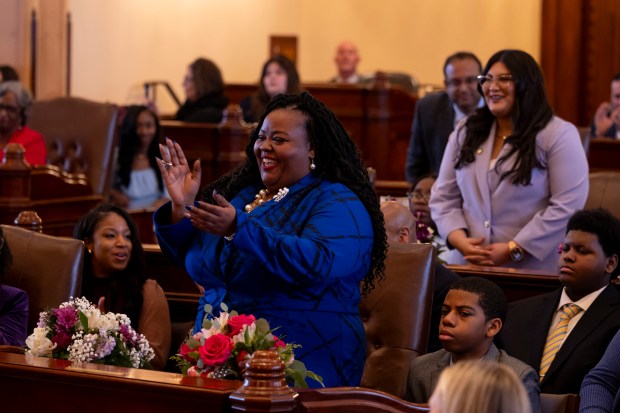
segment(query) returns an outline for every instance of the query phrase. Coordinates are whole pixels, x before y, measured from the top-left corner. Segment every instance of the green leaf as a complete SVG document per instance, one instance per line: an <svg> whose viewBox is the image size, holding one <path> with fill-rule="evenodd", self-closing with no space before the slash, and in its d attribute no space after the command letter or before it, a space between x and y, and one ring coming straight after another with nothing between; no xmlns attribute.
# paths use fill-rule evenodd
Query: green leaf
<svg viewBox="0 0 620 413"><path fill-rule="evenodd" d="M307 371L307 376L312 379L320 383L323 388L325 387L324 385L322 376L320 376L315 373L311 371Z"/></svg>
<svg viewBox="0 0 620 413"><path fill-rule="evenodd" d="M88 331L88 319L86 315L81 311L79 311L79 317L82 328L85 332Z"/></svg>
<svg viewBox="0 0 620 413"><path fill-rule="evenodd" d="M203 328L207 330L209 330L212 326L213 324L211 320L206 319L206 316L205 319L203 321Z"/></svg>
<svg viewBox="0 0 620 413"><path fill-rule="evenodd" d="M204 309L205 313L207 314L211 314L213 309L212 305L210 304L205 304Z"/></svg>
<svg viewBox="0 0 620 413"><path fill-rule="evenodd" d="M265 333L269 332L270 331L270 327L268 321L263 318L259 318L261 319L256 320L256 324L257 330L258 331Z"/></svg>
<svg viewBox="0 0 620 413"><path fill-rule="evenodd" d="M223 301L220 305L220 307L224 312L228 312L228 307Z"/></svg>

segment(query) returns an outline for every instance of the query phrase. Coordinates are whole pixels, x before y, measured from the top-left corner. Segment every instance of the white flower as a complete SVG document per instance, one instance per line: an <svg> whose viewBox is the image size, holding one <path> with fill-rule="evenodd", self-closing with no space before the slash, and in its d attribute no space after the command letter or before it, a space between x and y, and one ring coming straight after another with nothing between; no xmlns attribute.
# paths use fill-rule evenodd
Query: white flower
<svg viewBox="0 0 620 413"><path fill-rule="evenodd" d="M26 340L26 344L29 349L26 353L42 357L51 357L53 349L57 346L54 344L46 336L50 330L46 327L36 327L33 332Z"/></svg>
<svg viewBox="0 0 620 413"><path fill-rule="evenodd" d="M256 332L256 323L253 323L249 325L243 325L243 326L238 334L232 337L232 340L234 344L241 343L245 343L245 333L248 329L249 339L251 343L254 339Z"/></svg>

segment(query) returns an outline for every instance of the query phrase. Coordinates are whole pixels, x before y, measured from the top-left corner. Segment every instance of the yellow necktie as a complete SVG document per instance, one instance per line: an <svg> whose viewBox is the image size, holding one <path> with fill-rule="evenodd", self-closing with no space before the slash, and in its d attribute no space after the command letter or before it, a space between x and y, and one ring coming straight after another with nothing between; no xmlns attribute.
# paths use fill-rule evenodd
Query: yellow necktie
<svg viewBox="0 0 620 413"><path fill-rule="evenodd" d="M541 382L544 377L561 346L566 336L570 320L582 311L580 307L574 304L567 304L562 307L560 320L554 329L549 334L547 338L541 362L539 374L540 380Z"/></svg>

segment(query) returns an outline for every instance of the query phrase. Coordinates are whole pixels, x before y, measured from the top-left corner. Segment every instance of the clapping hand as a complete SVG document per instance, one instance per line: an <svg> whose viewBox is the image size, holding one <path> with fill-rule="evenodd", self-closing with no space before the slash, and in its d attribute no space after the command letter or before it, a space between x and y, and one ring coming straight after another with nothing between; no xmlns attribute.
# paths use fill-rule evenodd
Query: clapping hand
<svg viewBox="0 0 620 413"><path fill-rule="evenodd" d="M157 157L157 162L165 184L173 204L172 209L172 221L177 222L184 217L186 205L192 205L200 188L201 177L200 160L195 161L191 171L188 162L179 144L166 137L165 145L160 144L160 149L161 159Z"/></svg>
<svg viewBox="0 0 620 413"><path fill-rule="evenodd" d="M231 204L221 195L214 191L213 198L217 203L217 205L210 204L206 202L196 201L193 206L188 206L185 215L192 222L193 226L201 230L213 233L222 236L231 236L236 230L236 208Z"/></svg>
<svg viewBox="0 0 620 413"><path fill-rule="evenodd" d="M603 136L614 124L620 129L620 106L612 110L611 104L607 102L603 102L598 108L595 114L594 118L595 132L597 137Z"/></svg>

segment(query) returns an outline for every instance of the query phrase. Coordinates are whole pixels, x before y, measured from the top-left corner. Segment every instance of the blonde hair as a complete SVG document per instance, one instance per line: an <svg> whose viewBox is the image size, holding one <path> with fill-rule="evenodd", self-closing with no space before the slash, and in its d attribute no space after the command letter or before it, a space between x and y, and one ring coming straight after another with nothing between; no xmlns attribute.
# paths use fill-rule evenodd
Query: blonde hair
<svg viewBox="0 0 620 413"><path fill-rule="evenodd" d="M483 361L463 361L446 368L442 373L430 401L433 412L438 406L440 413L531 413L531 405L524 386L514 371L505 365L496 362L481 360Z"/></svg>

